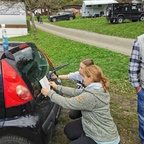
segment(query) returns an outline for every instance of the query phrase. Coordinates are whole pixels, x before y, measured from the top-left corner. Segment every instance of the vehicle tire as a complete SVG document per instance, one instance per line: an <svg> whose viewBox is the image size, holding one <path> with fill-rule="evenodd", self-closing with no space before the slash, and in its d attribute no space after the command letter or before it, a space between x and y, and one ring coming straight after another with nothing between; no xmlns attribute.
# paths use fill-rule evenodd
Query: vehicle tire
<svg viewBox="0 0 144 144"><path fill-rule="evenodd" d="M3 136L1 137L0 138L0 144L32 144L30 141L24 138L17 136Z"/></svg>
<svg viewBox="0 0 144 144"><path fill-rule="evenodd" d="M143 14L140 18L140 21L144 21L144 16Z"/></svg>
<svg viewBox="0 0 144 144"><path fill-rule="evenodd" d="M99 14L100 17L104 16L104 12L102 11L100 11L100 16Z"/></svg>
<svg viewBox="0 0 144 144"><path fill-rule="evenodd" d="M73 20L73 17L69 17L69 20Z"/></svg>
<svg viewBox="0 0 144 144"><path fill-rule="evenodd" d="M58 20L56 18L52 18L52 22L56 22Z"/></svg>
<svg viewBox="0 0 144 144"><path fill-rule="evenodd" d="M115 19L111 19L110 22L112 24L117 24L117 20Z"/></svg>
<svg viewBox="0 0 144 144"><path fill-rule="evenodd" d="M113 25L114 21L115 20L110 20L110 24L111 22Z"/></svg>
<svg viewBox="0 0 144 144"><path fill-rule="evenodd" d="M122 16L119 16L117 19L117 23L120 23L118 24L123 23L124 19Z"/></svg>
<svg viewBox="0 0 144 144"><path fill-rule="evenodd" d="M94 18L99 17L99 14L96 14L92 17Z"/></svg>

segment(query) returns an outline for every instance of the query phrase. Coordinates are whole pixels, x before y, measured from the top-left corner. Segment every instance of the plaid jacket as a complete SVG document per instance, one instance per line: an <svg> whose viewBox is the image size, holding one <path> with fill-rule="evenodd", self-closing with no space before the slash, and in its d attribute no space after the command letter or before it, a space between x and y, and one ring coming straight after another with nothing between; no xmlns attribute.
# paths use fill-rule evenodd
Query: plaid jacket
<svg viewBox="0 0 144 144"><path fill-rule="evenodd" d="M141 86L140 81L139 75L142 61L142 59L140 55L140 50L138 40L136 40L133 45L133 47L130 59L128 71L129 73L130 82L133 87L137 87Z"/></svg>

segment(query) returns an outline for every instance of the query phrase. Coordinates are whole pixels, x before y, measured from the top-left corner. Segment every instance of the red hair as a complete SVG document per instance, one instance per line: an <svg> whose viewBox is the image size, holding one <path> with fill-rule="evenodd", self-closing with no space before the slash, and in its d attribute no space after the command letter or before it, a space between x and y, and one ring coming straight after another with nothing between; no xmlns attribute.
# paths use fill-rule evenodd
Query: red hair
<svg viewBox="0 0 144 144"><path fill-rule="evenodd" d="M90 77L92 77L94 82L100 82L102 85L106 93L107 89L108 91L109 86L109 82L108 78L104 77L103 74L102 70L99 66L95 65L91 65L89 66L88 66L84 69L83 74L87 76L88 77L92 76Z"/></svg>

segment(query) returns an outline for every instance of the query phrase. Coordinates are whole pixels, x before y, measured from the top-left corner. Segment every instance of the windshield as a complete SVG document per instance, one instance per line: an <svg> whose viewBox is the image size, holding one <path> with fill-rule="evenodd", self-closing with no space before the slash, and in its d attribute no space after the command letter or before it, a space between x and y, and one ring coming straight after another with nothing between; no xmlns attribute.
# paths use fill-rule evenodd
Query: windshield
<svg viewBox="0 0 144 144"><path fill-rule="evenodd" d="M59 12L55 15L63 15L65 13L63 12Z"/></svg>
<svg viewBox="0 0 144 144"><path fill-rule="evenodd" d="M112 5L110 4L108 5L107 6L106 10L112 10Z"/></svg>
<svg viewBox="0 0 144 144"><path fill-rule="evenodd" d="M15 53L14 56L17 63L17 67L22 74L23 75L30 81L32 87L33 87L34 94L35 98L40 92L41 88L41 86L39 82L44 76L48 74L49 70L49 64L47 60L43 54L39 51L30 47L23 49L22 50Z"/></svg>

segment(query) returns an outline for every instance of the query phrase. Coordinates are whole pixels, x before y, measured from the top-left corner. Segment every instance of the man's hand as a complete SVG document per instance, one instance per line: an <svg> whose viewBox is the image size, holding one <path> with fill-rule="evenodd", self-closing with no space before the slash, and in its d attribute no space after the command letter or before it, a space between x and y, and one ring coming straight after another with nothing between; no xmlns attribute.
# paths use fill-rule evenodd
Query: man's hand
<svg viewBox="0 0 144 144"><path fill-rule="evenodd" d="M140 86L141 87L136 87L135 89L137 94L142 88L141 86Z"/></svg>

